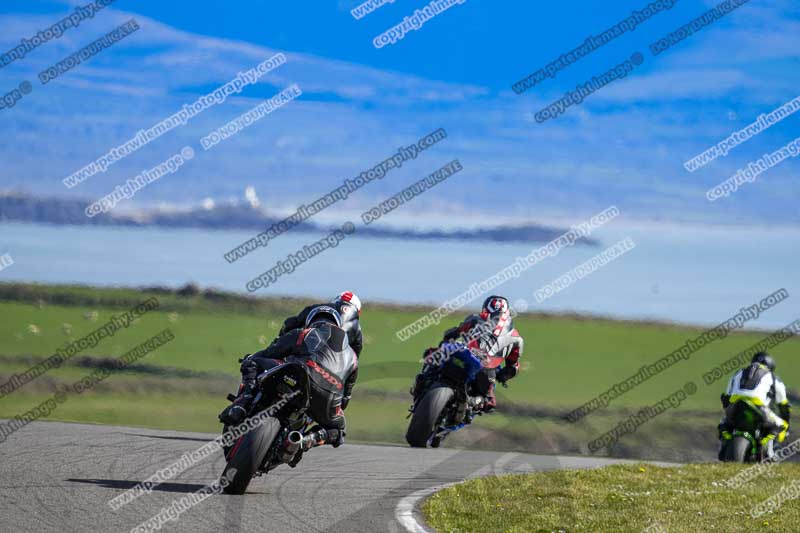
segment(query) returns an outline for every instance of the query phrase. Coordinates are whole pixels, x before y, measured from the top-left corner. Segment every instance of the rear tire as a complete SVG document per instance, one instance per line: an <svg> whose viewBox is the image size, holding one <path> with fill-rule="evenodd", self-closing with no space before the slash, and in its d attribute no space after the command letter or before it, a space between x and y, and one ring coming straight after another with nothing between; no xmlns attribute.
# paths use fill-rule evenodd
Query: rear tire
<svg viewBox="0 0 800 533"><path fill-rule="evenodd" d="M426 392L424 396L419 402L411 419L406 435L406 439L411 447L423 448L427 447L428 442L431 438L442 415L442 412L453 398L455 394L450 387L439 385Z"/></svg>
<svg viewBox="0 0 800 533"><path fill-rule="evenodd" d="M239 495L244 494L253 476L264 460L269 450L281 429L280 421L269 417L265 422L239 439L233 446L231 450L232 455L228 459L226 467L221 477L229 479L229 484L222 490L226 494Z"/></svg>
<svg viewBox="0 0 800 533"><path fill-rule="evenodd" d="M744 463L746 462L752 446L751 442L745 437L736 435L728 444L725 461L730 462Z"/></svg>

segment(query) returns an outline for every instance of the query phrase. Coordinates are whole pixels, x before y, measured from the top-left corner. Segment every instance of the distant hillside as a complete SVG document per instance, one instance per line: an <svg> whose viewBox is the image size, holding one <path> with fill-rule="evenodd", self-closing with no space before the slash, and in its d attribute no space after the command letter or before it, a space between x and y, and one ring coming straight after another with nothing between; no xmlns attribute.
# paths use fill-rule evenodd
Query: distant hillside
<svg viewBox="0 0 800 533"><path fill-rule="evenodd" d="M41 198L21 193L2 193L0 197L0 221L13 221L65 225L130 226L152 226L174 228L241 229L261 231L284 219L246 205L223 205L210 208L195 208L187 210L144 209L123 214L111 213L99 214L89 219L84 212L91 202L79 199L55 198ZM477 240L499 242L548 242L566 230L533 224L514 226L501 226L476 230L445 230L422 231L380 227L359 227L358 236L420 240L445 239L473 241ZM291 230L297 232L327 231L328 227L308 222L303 222ZM583 238L579 240L580 244L594 246L598 244L594 239Z"/></svg>

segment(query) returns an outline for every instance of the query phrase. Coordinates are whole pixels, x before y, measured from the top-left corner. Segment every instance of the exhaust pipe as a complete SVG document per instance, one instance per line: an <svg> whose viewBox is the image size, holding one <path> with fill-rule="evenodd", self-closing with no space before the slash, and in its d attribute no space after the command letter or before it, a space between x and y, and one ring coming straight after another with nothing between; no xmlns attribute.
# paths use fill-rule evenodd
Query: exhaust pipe
<svg viewBox="0 0 800 533"><path fill-rule="evenodd" d="M291 461L299 450L304 440L303 434L297 431L290 432L285 441L283 446L284 450L280 457L281 461L286 462Z"/></svg>

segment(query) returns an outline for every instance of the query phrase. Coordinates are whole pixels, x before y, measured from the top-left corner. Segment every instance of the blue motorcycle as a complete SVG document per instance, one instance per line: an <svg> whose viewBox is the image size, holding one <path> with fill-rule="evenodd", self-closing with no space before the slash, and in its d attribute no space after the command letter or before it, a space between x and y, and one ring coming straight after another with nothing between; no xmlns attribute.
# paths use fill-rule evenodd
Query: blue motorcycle
<svg viewBox="0 0 800 533"><path fill-rule="evenodd" d="M429 445L434 448L439 447L446 436L470 424L476 415L481 415L485 400L484 396L476 395L474 389L475 380L483 365L481 358L476 355L463 343L442 344L438 351L439 358L422 373L422 380L413 388L414 402L410 409L411 420L405 437L411 447L425 448Z"/></svg>

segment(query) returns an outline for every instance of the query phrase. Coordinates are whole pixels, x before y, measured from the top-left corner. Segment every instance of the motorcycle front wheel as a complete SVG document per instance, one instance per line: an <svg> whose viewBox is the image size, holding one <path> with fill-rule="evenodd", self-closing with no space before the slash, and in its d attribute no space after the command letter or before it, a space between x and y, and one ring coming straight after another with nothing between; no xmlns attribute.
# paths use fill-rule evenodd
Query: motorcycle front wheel
<svg viewBox="0 0 800 533"><path fill-rule="evenodd" d="M732 440L728 444L725 460L727 462L734 462L743 463L747 462L752 446L750 440L743 436L735 435Z"/></svg>

